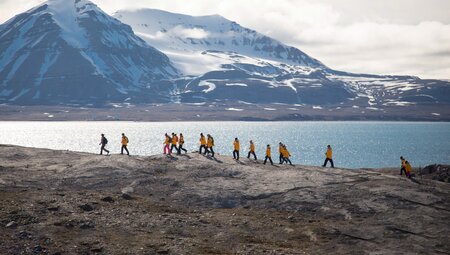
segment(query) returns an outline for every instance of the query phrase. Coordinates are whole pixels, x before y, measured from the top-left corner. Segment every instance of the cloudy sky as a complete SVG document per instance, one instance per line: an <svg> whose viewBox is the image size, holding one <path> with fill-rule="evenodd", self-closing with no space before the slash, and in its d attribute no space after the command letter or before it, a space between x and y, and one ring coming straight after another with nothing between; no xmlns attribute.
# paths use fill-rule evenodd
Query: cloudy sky
<svg viewBox="0 0 450 255"><path fill-rule="evenodd" d="M286 43L297 47L334 69L353 72L384 74L408 74L428 78L450 79L450 0L282 0L132 0L92 0L106 12L111 13L119 9L148 8L156 8L174 12L196 15L218 14ZM4 22L11 17L45 1L39 0L0 0L0 22Z"/></svg>

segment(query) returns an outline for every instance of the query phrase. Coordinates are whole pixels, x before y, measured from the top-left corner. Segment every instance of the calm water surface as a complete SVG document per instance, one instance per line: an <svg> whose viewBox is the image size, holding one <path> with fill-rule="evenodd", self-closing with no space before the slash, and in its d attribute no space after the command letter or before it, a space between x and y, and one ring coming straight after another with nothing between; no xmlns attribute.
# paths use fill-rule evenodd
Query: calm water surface
<svg viewBox="0 0 450 255"><path fill-rule="evenodd" d="M129 151L134 155L153 155L162 153L164 133L183 132L186 142L185 147L191 151L198 149L199 133L210 134L214 137L216 146L215 151L219 154L231 155L233 148L232 141L237 136L241 141L241 154L247 153L249 139L255 140L257 157L263 158L265 151L265 145L272 144L273 158L277 157L277 144L281 141L287 145L292 155L292 161L297 164L314 165L319 165L323 163L326 144L333 146L335 166L353 168L372 167L370 168L399 166L399 156L403 155L415 166L423 166L435 163L450 163L450 123L373 122L0 122L0 144L11 144L24 146L98 153L100 134L104 132L109 141L107 148L114 153L120 153L120 140L122 131L130 138Z"/></svg>

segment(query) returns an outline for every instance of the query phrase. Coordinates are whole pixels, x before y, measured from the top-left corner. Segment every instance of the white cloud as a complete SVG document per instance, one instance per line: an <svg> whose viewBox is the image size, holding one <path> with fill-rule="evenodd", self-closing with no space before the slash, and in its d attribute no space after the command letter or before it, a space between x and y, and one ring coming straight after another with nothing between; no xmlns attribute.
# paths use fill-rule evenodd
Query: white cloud
<svg viewBox="0 0 450 255"><path fill-rule="evenodd" d="M186 28L180 25L175 27L169 31L168 32L169 34L180 37L196 39L204 39L208 37L209 35L210 34L206 31L200 28Z"/></svg>
<svg viewBox="0 0 450 255"><path fill-rule="evenodd" d="M447 12L450 8L450 0L376 0L248 0L244 1L234 0L133 0L93 0L108 13L125 8L153 8L193 15L219 14L236 22L299 48L332 68L345 71L365 73L396 74L408 74L428 78L443 78L450 79L450 16ZM0 0L0 22L43 1L33 0ZM177 32L193 38L200 38L208 36L204 30L185 30L181 27Z"/></svg>

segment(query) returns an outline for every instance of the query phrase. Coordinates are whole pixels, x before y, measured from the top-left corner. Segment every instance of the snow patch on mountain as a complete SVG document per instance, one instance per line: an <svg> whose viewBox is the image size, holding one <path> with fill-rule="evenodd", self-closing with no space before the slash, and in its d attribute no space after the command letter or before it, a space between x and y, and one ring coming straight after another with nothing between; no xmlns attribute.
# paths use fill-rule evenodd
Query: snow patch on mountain
<svg viewBox="0 0 450 255"><path fill-rule="evenodd" d="M195 17L186 15L171 13L165 11L149 9L117 11L113 16L124 22L131 25L136 33L149 43L170 56L174 63L183 70L184 74L197 75L202 73L188 67L187 62L199 67L202 63L212 67L208 71L220 70L216 67L237 62L258 65L258 59L268 60L302 66L317 67L324 67L322 63L312 58L295 48L290 47L250 29L245 28L234 22L217 15ZM220 53L225 52L233 52L249 59L243 60L230 54L221 56L212 54L212 52ZM248 61L253 58L252 62Z"/></svg>
<svg viewBox="0 0 450 255"><path fill-rule="evenodd" d="M204 93L208 93L216 89L216 85L213 83L209 81L201 81L198 86L202 87L204 86L208 87L206 89L202 90Z"/></svg>

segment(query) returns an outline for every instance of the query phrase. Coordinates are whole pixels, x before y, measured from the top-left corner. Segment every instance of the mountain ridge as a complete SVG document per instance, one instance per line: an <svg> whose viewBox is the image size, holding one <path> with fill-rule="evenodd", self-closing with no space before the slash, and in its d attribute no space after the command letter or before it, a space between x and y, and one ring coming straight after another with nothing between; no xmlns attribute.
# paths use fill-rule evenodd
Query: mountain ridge
<svg viewBox="0 0 450 255"><path fill-rule="evenodd" d="M47 101L56 103L83 102L103 102L107 100L123 100L127 98L129 93L137 97L142 90L153 82L179 76L178 70L172 66L169 59L163 53L148 45L140 38L135 35L130 27L111 17L105 13L90 1L80 0L50 0L42 4L12 18L4 23L0 32L0 48L3 52L0 56L0 78L3 89L1 95L7 97L5 101L23 103L30 102L41 103Z"/></svg>
<svg viewBox="0 0 450 255"><path fill-rule="evenodd" d="M117 11L112 18L91 2L84 0L50 0L45 3L12 18L0 26L0 103L22 105L55 105L108 107L119 104L203 104L220 111L231 109L244 109L251 105L287 104L296 107L326 108L337 113L344 109L357 110L363 119L368 110L384 115L391 108L423 107L427 111L432 107L437 108L427 114L445 114L450 102L450 81L423 79L413 76L358 74L334 70L300 50L218 15L193 16L158 10ZM70 7L61 5L70 2Z"/></svg>

